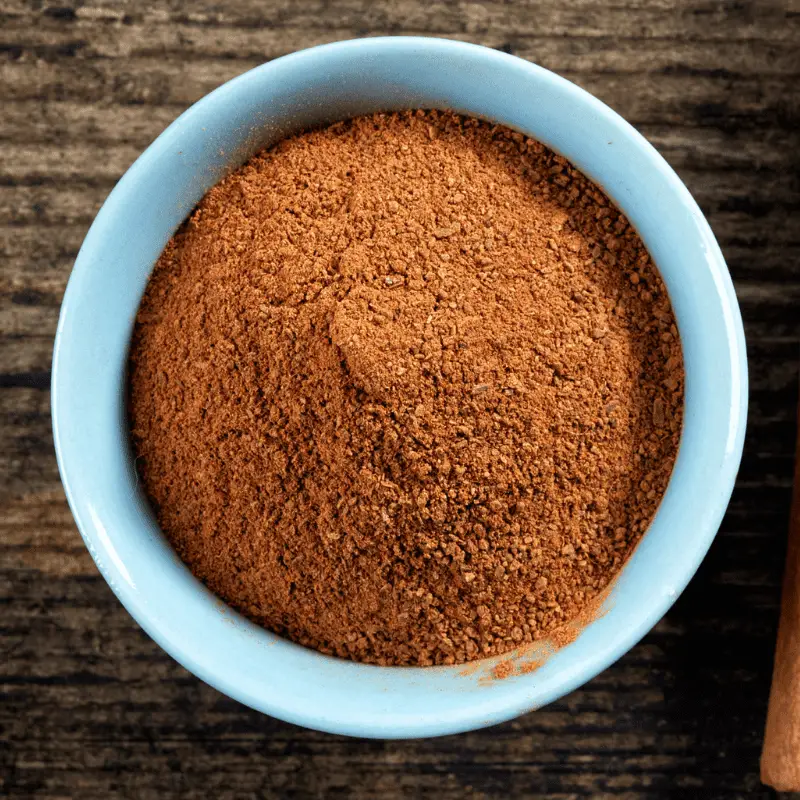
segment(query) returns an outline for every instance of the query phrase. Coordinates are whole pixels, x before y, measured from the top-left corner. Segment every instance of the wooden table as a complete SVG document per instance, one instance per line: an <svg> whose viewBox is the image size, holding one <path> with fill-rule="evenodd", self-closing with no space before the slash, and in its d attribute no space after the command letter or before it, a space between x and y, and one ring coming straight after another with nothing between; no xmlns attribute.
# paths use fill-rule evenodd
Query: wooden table
<svg viewBox="0 0 800 800"><path fill-rule="evenodd" d="M756 772L771 669L792 470L800 329L800 103L799 12L783 2L548 0L538 3L346 0L342 2L94 2L6 0L2 5L0 239L0 488L2 544L2 774L4 796L55 798L362 798L659 797L767 797ZM363 35L400 33L444 35L485 44L539 62L595 93L637 126L679 172L708 216L732 270L746 323L751 369L751 417L742 469L721 533L697 576L671 612L639 646L591 683L551 707L489 730L430 741L370 742L310 732L259 715L222 696L180 668L142 632L117 602L84 549L64 500L54 459L49 413L50 351L62 293L83 236L110 188L146 145L185 108L217 85L262 62L298 48Z"/></svg>

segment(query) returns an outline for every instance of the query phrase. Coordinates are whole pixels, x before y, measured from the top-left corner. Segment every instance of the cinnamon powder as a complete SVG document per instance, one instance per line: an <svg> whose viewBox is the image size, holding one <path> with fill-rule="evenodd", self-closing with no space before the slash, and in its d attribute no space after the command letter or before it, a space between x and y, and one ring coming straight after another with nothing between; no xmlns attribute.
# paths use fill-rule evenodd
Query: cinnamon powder
<svg viewBox="0 0 800 800"><path fill-rule="evenodd" d="M578 615L619 570L653 517L670 475L681 429L683 372L680 345L668 297L640 239L599 188L543 145L511 130L448 113L418 111L365 117L289 138L255 157L209 192L166 248L154 271L137 318L130 360L130 418L139 474L166 536L192 572L214 592L254 621L305 646L359 661L397 665L453 664L500 653L544 636Z"/></svg>

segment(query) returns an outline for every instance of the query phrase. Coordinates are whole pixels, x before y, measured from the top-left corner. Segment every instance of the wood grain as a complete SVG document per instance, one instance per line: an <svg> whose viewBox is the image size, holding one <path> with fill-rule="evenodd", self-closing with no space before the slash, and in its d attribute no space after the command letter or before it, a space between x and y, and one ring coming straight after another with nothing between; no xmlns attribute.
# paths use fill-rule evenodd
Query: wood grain
<svg viewBox="0 0 800 800"><path fill-rule="evenodd" d="M611 0L503 2L488 0L330 1L255 0L137 3L121 0L55 3L13 0L0 5L0 463L0 629L2 794L22 798L378 798L771 797L758 781L758 759L769 687L792 474L800 332L800 91L800 8L795 0ZM599 96L639 128L675 167L706 213L729 263L745 319L751 372L751 415L742 469L719 536L698 574L671 612L641 644L595 680L550 707L487 731L429 741L365 742L306 731L248 711L186 673L139 630L98 575L67 510L55 463L49 417L50 359L60 300L81 241L107 193L144 147L187 106L224 81L266 60L306 46L357 36L403 33L447 36L500 48L554 69Z"/></svg>

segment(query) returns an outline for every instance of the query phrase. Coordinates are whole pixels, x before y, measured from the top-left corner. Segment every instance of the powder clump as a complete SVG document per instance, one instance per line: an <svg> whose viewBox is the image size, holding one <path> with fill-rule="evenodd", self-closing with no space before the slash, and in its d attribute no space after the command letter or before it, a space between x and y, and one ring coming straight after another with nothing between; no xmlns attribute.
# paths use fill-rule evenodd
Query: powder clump
<svg viewBox="0 0 800 800"><path fill-rule="evenodd" d="M256 156L210 191L168 245L156 266L137 318L131 353L129 408L138 469L164 533L194 574L247 617L301 644L354 660L395 665L453 664L501 653L551 633L578 615L615 575L649 524L669 479L681 429L683 372L680 344L667 294L638 235L602 192L564 159L516 131L448 113L422 111L366 116L287 139Z"/></svg>

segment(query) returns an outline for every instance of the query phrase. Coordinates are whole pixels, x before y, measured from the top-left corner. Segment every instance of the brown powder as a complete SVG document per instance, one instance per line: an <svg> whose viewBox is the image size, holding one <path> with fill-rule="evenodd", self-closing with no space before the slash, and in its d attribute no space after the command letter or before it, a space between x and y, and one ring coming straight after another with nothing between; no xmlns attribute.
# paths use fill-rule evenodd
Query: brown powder
<svg viewBox="0 0 800 800"><path fill-rule="evenodd" d="M618 571L654 515L676 455L682 415L682 362L679 340L666 292L638 236L597 187L543 145L510 130L447 113L409 112L365 117L288 139L256 157L209 192L166 249L156 266L138 316L131 352L130 413L139 473L166 536L193 573L227 602L255 621L299 643L347 658L382 664L452 664L502 652L542 637L577 616Z"/></svg>

